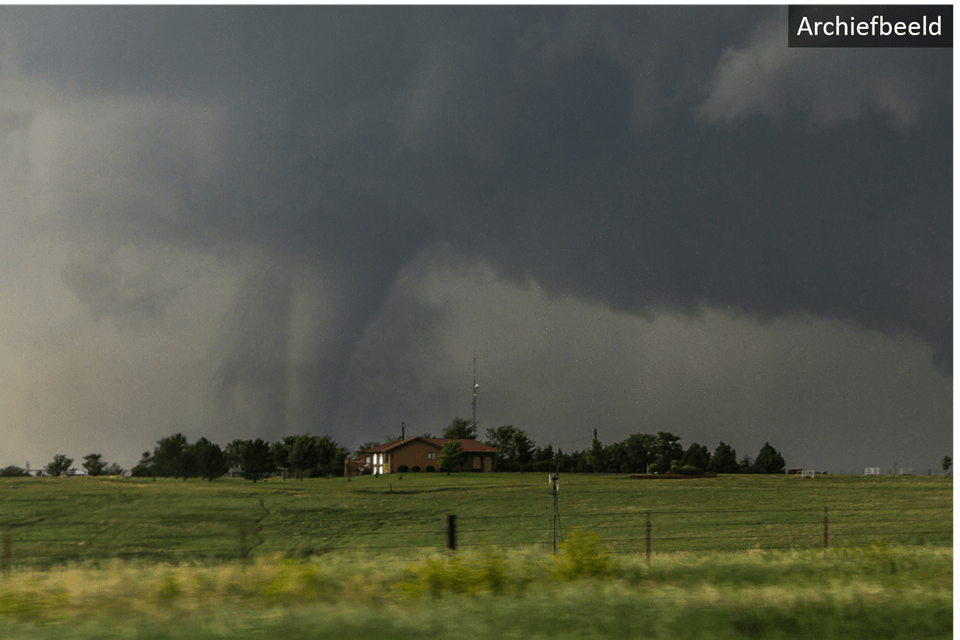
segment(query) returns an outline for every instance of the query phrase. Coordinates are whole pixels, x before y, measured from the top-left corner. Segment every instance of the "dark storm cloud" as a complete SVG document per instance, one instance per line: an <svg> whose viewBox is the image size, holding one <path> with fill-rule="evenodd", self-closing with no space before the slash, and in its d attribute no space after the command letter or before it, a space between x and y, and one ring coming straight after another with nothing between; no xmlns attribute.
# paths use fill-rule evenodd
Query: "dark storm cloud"
<svg viewBox="0 0 960 640"><path fill-rule="evenodd" d="M327 420L335 414L347 365L405 263L436 241L448 242L455 253L491 262L501 276L523 283L533 277L549 292L598 301L631 315L712 307L764 319L809 314L925 341L944 370L951 369L951 64L950 51L782 52L770 31L784 12L750 8L589 8L199 7L7 8L18 68L80 96L132 96L191 101L217 112L217 168L202 174L182 155L155 142L145 171L178 196L181 210L160 220L155 206L107 208L108 223L178 244L201 246L240 260L251 248L280 265L245 282L230 317L218 377L225 415L234 415L237 396L255 404L255 429L288 421L286 360L294 273L313 269L337 304L337 316L318 328L313 363L299 373L319 392L306 413ZM160 314L169 299L118 293L110 275L90 266L64 269L64 281L92 311L102 314ZM767 49L778 52L773 69L762 67Z"/></svg>
<svg viewBox="0 0 960 640"><path fill-rule="evenodd" d="M138 328L143 323L155 322L161 318L179 288L158 286L145 276L130 278L103 261L95 263L69 263L63 266L62 279L64 284L89 311L95 321L108 316L120 327Z"/></svg>

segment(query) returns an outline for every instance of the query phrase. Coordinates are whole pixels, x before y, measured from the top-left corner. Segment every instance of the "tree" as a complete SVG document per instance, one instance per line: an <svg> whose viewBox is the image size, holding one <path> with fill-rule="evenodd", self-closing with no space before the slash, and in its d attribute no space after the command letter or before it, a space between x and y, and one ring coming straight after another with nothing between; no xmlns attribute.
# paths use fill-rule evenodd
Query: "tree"
<svg viewBox="0 0 960 640"><path fill-rule="evenodd" d="M210 481L226 474L230 468L226 456L218 445L209 441L204 437L202 437L190 447L190 456L193 461L197 475Z"/></svg>
<svg viewBox="0 0 960 640"><path fill-rule="evenodd" d="M158 440L152 456L151 455L153 475L164 477L185 477L189 471L187 461L182 458L182 454L188 446L187 438L180 433Z"/></svg>
<svg viewBox="0 0 960 640"><path fill-rule="evenodd" d="M319 477L326 477L331 475L338 476L343 475L344 467L344 460L349 454L349 450L335 442L329 435L322 436L310 436L314 438L318 452L318 461L313 467L314 474Z"/></svg>
<svg viewBox="0 0 960 640"><path fill-rule="evenodd" d="M486 432L486 438L485 443L495 448L499 451L497 457L498 463L506 460L515 461L516 455L514 444L514 439L516 434L519 430L512 425L504 425L494 428L488 428Z"/></svg>
<svg viewBox="0 0 960 640"><path fill-rule="evenodd" d="M754 461L751 469L753 473L764 474L774 474L783 473L785 468L785 461L779 452L766 442L764 446L760 451Z"/></svg>
<svg viewBox="0 0 960 640"><path fill-rule="evenodd" d="M738 461L738 473L748 474L753 472L753 463L751 457L746 454Z"/></svg>
<svg viewBox="0 0 960 640"><path fill-rule="evenodd" d="M0 469L0 477L26 477L30 474L25 470L16 466L13 465Z"/></svg>
<svg viewBox="0 0 960 640"><path fill-rule="evenodd" d="M455 417L449 426L444 429L441 436L443 438L468 439L476 439L477 435L477 425L471 421Z"/></svg>
<svg viewBox="0 0 960 640"><path fill-rule="evenodd" d="M586 453L585 460L591 471L596 472L601 472L605 471L605 452L601 442L597 438L593 438L591 449Z"/></svg>
<svg viewBox="0 0 960 640"><path fill-rule="evenodd" d="M459 468L464 464L465 456L459 441L455 440L450 440L444 444L442 449L438 457L438 463L441 469L445 469L449 476L451 471Z"/></svg>
<svg viewBox="0 0 960 640"><path fill-rule="evenodd" d="M621 442L615 453L620 467L619 471L639 473L646 473L649 465L656 462L657 456L657 437L650 434L633 434Z"/></svg>
<svg viewBox="0 0 960 640"><path fill-rule="evenodd" d="M87 472L88 476L96 477L97 476L103 475L106 464L102 459L102 454L89 454L83 458L84 460L83 465L82 465Z"/></svg>
<svg viewBox="0 0 960 640"><path fill-rule="evenodd" d="M184 447L180 454L174 461L174 477L182 478L185 483L188 477L202 476L200 469L200 463L197 457L198 452L194 445L189 445Z"/></svg>
<svg viewBox="0 0 960 640"><path fill-rule="evenodd" d="M296 436L285 436L282 440L275 442L270 445L270 453L273 460L277 467L283 469L290 469L289 458L289 453Z"/></svg>
<svg viewBox="0 0 960 640"><path fill-rule="evenodd" d="M155 476L155 472L152 459L150 452L144 452L141 457L141 461L131 469L131 477L148 477Z"/></svg>
<svg viewBox="0 0 960 640"><path fill-rule="evenodd" d="M534 462L553 462L555 456L552 445L548 445L544 448L536 447L534 454Z"/></svg>
<svg viewBox="0 0 960 640"><path fill-rule="evenodd" d="M245 449L249 442L248 440L235 439L226 445L224 452L228 462L231 468L237 468L241 467Z"/></svg>
<svg viewBox="0 0 960 640"><path fill-rule="evenodd" d="M112 463L106 467L103 472L103 475L108 476L120 476L124 475L125 471L118 463Z"/></svg>
<svg viewBox="0 0 960 640"><path fill-rule="evenodd" d="M290 448L289 459L290 468L297 479L302 481L305 473L319 464L320 460L320 449L317 441L313 436L305 435L295 437Z"/></svg>
<svg viewBox="0 0 960 640"><path fill-rule="evenodd" d="M241 471L244 478L255 482L263 478L264 475L272 471L276 468L271 457L269 444L261 439L258 438L252 441L247 441L243 449L243 453L241 463Z"/></svg>
<svg viewBox="0 0 960 640"><path fill-rule="evenodd" d="M942 463L942 467L945 473L949 470L952 465L952 457L948 455L943 457Z"/></svg>
<svg viewBox="0 0 960 640"><path fill-rule="evenodd" d="M520 467L520 472L523 473L523 466L531 461L533 456L533 441L528 437L526 433L518 429L514 431L513 446L516 456L516 460Z"/></svg>
<svg viewBox="0 0 960 640"><path fill-rule="evenodd" d="M708 449L704 446L697 443L692 443L688 448L681 459L680 467L691 466L698 468L696 469L705 470L709 467L710 455Z"/></svg>
<svg viewBox="0 0 960 640"><path fill-rule="evenodd" d="M683 448L679 443L680 437L674 435L669 432L658 432L651 444L650 451L654 459L662 468L669 469L672 465L673 460L679 461L683 454Z"/></svg>
<svg viewBox="0 0 960 640"><path fill-rule="evenodd" d="M706 469L712 473L736 473L740 470L737 461L737 455L735 450L727 444L721 441L718 445Z"/></svg>
<svg viewBox="0 0 960 640"><path fill-rule="evenodd" d="M67 473L73 463L73 459L69 458L62 454L56 454L52 462L45 466L46 475L55 476L59 476Z"/></svg>

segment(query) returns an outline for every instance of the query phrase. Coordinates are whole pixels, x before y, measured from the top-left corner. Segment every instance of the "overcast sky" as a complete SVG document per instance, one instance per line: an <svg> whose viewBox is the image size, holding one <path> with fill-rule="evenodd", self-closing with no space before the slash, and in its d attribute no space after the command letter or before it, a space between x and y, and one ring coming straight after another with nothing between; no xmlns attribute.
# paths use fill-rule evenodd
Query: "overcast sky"
<svg viewBox="0 0 960 640"><path fill-rule="evenodd" d="M231 439L324 433L350 448L385 435L437 433L456 416L470 418L473 356L477 357L479 431L508 423L526 430L538 445L587 448L594 428L606 445L636 433L668 431L713 450L721 439L752 458L767 441L793 466L862 473L863 466L908 467L924 475L952 451L952 49L788 49L785 7L75 7L0 7L0 393L0 464L43 466L58 452L77 459L96 451L128 468L161 437L179 432L225 444Z"/></svg>

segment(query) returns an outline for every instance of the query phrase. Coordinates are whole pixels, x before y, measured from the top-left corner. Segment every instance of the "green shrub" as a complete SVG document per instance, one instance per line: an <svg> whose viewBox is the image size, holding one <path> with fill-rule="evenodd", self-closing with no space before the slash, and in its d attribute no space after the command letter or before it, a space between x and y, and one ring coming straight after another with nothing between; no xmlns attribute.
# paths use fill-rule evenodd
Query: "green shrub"
<svg viewBox="0 0 960 640"><path fill-rule="evenodd" d="M685 465L679 469L679 473L686 475L703 475L704 471L692 465Z"/></svg>
<svg viewBox="0 0 960 640"><path fill-rule="evenodd" d="M419 465L415 465L410 469L412 473L413 472L420 472L421 470L420 466ZM430 470L430 467L428 467L428 470Z"/></svg>
<svg viewBox="0 0 960 640"><path fill-rule="evenodd" d="M599 545L599 536L594 532L582 532L579 528L575 528L561 545L561 551L550 570L552 575L557 579L567 581L586 577L597 578L613 577L616 573L616 567L610 559L609 551Z"/></svg>
<svg viewBox="0 0 960 640"><path fill-rule="evenodd" d="M409 471L409 469L408 465L403 464L398 467L398 471L401 473L405 473Z"/></svg>
<svg viewBox="0 0 960 640"><path fill-rule="evenodd" d="M394 588L396 592L405 597L417 597L428 592L435 597L441 597L444 593L459 594L474 594L485 591L497 594L502 594L508 585L503 560L497 553L485 549L477 556L468 560L461 556L453 556L447 559L429 559L422 564L415 564L408 567L406 579L396 584Z"/></svg>
<svg viewBox="0 0 960 640"><path fill-rule="evenodd" d="M659 466L655 463L649 465L649 473L652 474L658 474L659 470Z"/></svg>
<svg viewBox="0 0 960 640"><path fill-rule="evenodd" d="M429 465L426 467L426 471L429 472L435 472L436 470L436 469L433 465Z"/></svg>
<svg viewBox="0 0 960 640"><path fill-rule="evenodd" d="M886 540L881 539L863 549L863 554L866 561L870 564L885 572L893 574L897 573L897 551L889 546Z"/></svg>
<svg viewBox="0 0 960 640"><path fill-rule="evenodd" d="M163 578L160 583L158 593L158 598L161 604L171 604L179 598L182 592L175 574L169 571Z"/></svg>

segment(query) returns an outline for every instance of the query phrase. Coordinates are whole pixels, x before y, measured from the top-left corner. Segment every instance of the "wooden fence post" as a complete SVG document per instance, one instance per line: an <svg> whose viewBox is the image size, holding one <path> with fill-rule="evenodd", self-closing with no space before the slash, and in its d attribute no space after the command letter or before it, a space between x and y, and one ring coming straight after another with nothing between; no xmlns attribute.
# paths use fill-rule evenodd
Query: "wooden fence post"
<svg viewBox="0 0 960 640"><path fill-rule="evenodd" d="M245 526L241 526L240 535L240 557L242 565L245 567L247 563L247 534Z"/></svg>
<svg viewBox="0 0 960 640"><path fill-rule="evenodd" d="M449 550L455 551L456 547L456 515L446 515L446 545Z"/></svg>
<svg viewBox="0 0 960 640"><path fill-rule="evenodd" d="M646 515L646 561L649 566L651 559L651 532L652 528L651 523L651 512L647 510Z"/></svg>
<svg viewBox="0 0 960 640"><path fill-rule="evenodd" d="M5 578L9 576L11 560L11 535L8 529L3 531L3 543L2 558L3 574Z"/></svg>
<svg viewBox="0 0 960 640"><path fill-rule="evenodd" d="M823 528L824 526L823 539L823 544L824 558L827 559L828 549L828 507L824 507Z"/></svg>

